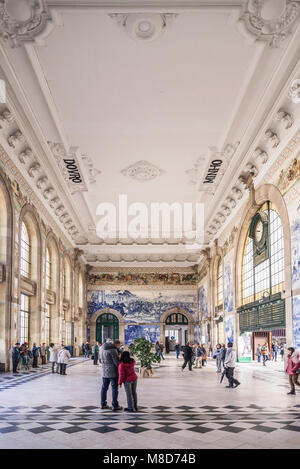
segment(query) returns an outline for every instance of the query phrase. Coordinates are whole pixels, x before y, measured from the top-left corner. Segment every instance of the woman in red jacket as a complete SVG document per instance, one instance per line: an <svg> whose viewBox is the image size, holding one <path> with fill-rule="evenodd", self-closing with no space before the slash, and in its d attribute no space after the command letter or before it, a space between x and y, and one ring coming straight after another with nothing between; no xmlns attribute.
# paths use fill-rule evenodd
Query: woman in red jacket
<svg viewBox="0 0 300 469"><path fill-rule="evenodd" d="M300 388L300 384L298 381L299 372L300 368L300 362L298 357L296 357L295 350L293 347L289 347L291 348L288 348L287 362L287 366L286 371L289 376L289 382L291 387L291 391L287 394L295 394L295 385L299 386Z"/></svg>
<svg viewBox="0 0 300 469"><path fill-rule="evenodd" d="M124 409L125 411L130 412L138 411L137 404L137 394L136 390L137 386L137 380L138 378L134 370L135 363L134 359L130 357L130 353L128 351L124 351L121 356L119 366L119 379L118 383L120 387L124 384L125 389L127 398L127 408Z"/></svg>

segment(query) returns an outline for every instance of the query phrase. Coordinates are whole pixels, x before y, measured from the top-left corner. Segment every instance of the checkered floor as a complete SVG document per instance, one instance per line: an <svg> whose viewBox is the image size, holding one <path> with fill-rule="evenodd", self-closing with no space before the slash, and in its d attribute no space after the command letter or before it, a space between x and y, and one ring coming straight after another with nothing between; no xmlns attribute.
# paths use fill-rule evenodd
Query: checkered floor
<svg viewBox="0 0 300 469"><path fill-rule="evenodd" d="M51 368L52 365L49 363L46 365L41 365L36 369L24 370L20 370L17 374L7 373L0 373L0 392L17 386L23 384L27 382L41 377L52 373ZM81 363L86 360L83 358L71 358L70 362L68 367Z"/></svg>
<svg viewBox="0 0 300 469"><path fill-rule="evenodd" d="M250 430L263 433L271 433L279 429L283 430L297 436L300 442L300 405L283 408L278 407L268 408L252 404L244 407L231 405L223 407L208 406L198 407L183 406L175 407L156 406L151 408L141 407L137 413L113 412L109 410L103 411L94 406L77 407L63 406L55 408L45 405L34 407L17 406L9 407L0 406L0 435L17 432L22 430L34 434L48 433L56 431L67 434L76 434L88 431L102 434L120 431L132 433L146 433L153 430L167 434L172 434L184 430L194 434L204 434L217 431L236 434Z"/></svg>

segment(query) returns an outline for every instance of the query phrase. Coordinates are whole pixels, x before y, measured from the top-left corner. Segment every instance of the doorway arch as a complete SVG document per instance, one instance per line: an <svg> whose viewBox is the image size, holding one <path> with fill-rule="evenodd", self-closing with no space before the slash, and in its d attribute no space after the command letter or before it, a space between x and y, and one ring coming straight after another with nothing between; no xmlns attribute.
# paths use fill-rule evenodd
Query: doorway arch
<svg viewBox="0 0 300 469"><path fill-rule="evenodd" d="M187 339L190 343L194 343L195 338L194 331L195 321L192 314L182 308L178 307L175 307L168 310L162 314L160 321L160 341L165 343L165 337L166 327L170 326L175 325L176 320L179 321L177 325L183 325L187 327Z"/></svg>
<svg viewBox="0 0 300 469"><path fill-rule="evenodd" d="M109 312L99 315L96 321L96 342L102 343L109 338L113 340L119 339L119 321L117 317L113 314Z"/></svg>
<svg viewBox="0 0 300 469"><path fill-rule="evenodd" d="M90 344L92 345L96 342L97 324L101 324L101 322L105 322L107 318L107 315L112 315L117 319L118 323L118 337L114 337L119 339L121 343L125 344L125 325L123 316L119 312L114 309L107 307L105 307L94 312L89 321L88 325L90 332ZM113 337L108 337L111 338Z"/></svg>

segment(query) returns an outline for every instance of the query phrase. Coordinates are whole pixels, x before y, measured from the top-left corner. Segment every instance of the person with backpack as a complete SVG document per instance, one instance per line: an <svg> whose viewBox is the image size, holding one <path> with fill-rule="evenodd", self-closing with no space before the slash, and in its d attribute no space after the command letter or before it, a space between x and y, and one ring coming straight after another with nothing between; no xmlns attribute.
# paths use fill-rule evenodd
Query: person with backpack
<svg viewBox="0 0 300 469"><path fill-rule="evenodd" d="M300 371L300 358L298 353L298 356L295 352L295 350L292 346L288 348L286 373L288 374L289 378L289 382L291 389L287 394L291 395L295 395L296 394L295 390L295 386L296 384L299 388L300 386L300 382L299 384L298 379Z"/></svg>
<svg viewBox="0 0 300 469"><path fill-rule="evenodd" d="M33 343L32 350L31 349L33 361L32 366L34 368L38 368L38 358L40 354L40 348L36 346L36 343Z"/></svg>
<svg viewBox="0 0 300 469"><path fill-rule="evenodd" d="M190 345L188 341L187 343L183 348L184 364L183 362L182 368L182 372L188 363L189 369L189 371L192 371L192 364L193 350Z"/></svg>
<svg viewBox="0 0 300 469"><path fill-rule="evenodd" d="M202 359L202 365L203 367L206 366L207 362L207 353L204 345L206 344L201 344L202 354L203 352Z"/></svg>
<svg viewBox="0 0 300 469"><path fill-rule="evenodd" d="M119 340L114 341L107 339L100 349L100 359L102 366L102 376L101 401L101 409L107 409L111 408L107 404L107 392L110 384L112 389L112 411L118 411L123 409L119 406L118 399L118 381L119 357L118 350L121 344Z"/></svg>
<svg viewBox="0 0 300 469"><path fill-rule="evenodd" d="M265 343L261 348L261 353L263 360L263 366L266 366L266 362L269 358L269 351L268 344L266 341Z"/></svg>
<svg viewBox="0 0 300 469"><path fill-rule="evenodd" d="M124 385L127 398L127 408L124 408L124 411L131 412L138 411L137 402L137 391L136 393L137 385L137 381L138 377L134 371L135 361L134 359L130 357L130 353L127 351L123 351L120 359L119 368L118 366L119 375L118 384L120 388Z"/></svg>

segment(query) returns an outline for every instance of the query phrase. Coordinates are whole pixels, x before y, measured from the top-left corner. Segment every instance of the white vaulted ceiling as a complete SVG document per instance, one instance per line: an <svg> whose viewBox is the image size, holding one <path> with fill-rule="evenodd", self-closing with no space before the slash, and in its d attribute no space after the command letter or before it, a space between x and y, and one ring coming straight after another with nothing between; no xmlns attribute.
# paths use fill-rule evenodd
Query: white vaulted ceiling
<svg viewBox="0 0 300 469"><path fill-rule="evenodd" d="M296 19L291 26L291 35L276 48L270 47L271 37L257 39L245 20L239 21L249 2L229 1L207 2L197 1L176 6L170 2L133 6L125 1L118 7L115 2L86 2L57 0L45 2L54 27L42 41L25 41L18 47L10 48L4 40L0 50L4 70L10 77L14 94L26 109L26 117L43 143L47 156L44 161L52 171L53 182L61 185L61 194L77 222L78 232L73 241L83 245L90 262L101 263L172 262L190 265L198 260L200 247L191 253L179 244L168 244L168 250L145 239L145 244L119 246L118 253L115 246L99 244L94 230L97 219L96 208L100 202L117 202L119 194L128 194L128 202L188 202L200 200L206 204L206 226L212 224L226 191L246 163L247 152L270 115L283 87L287 85L297 63L297 37L299 25ZM165 32L151 42L131 37L112 15L117 13L146 15L174 13ZM47 142L58 143L67 154L74 146L87 191L71 193ZM227 171L212 195L199 192L199 184L205 175L211 152L234 148L227 156ZM126 170L140 161L149 166L149 180L141 181L131 177ZM276 19L281 3L276 0L271 12ZM270 11L266 9L265 18L270 17ZM193 177L186 171L194 169Z"/></svg>

